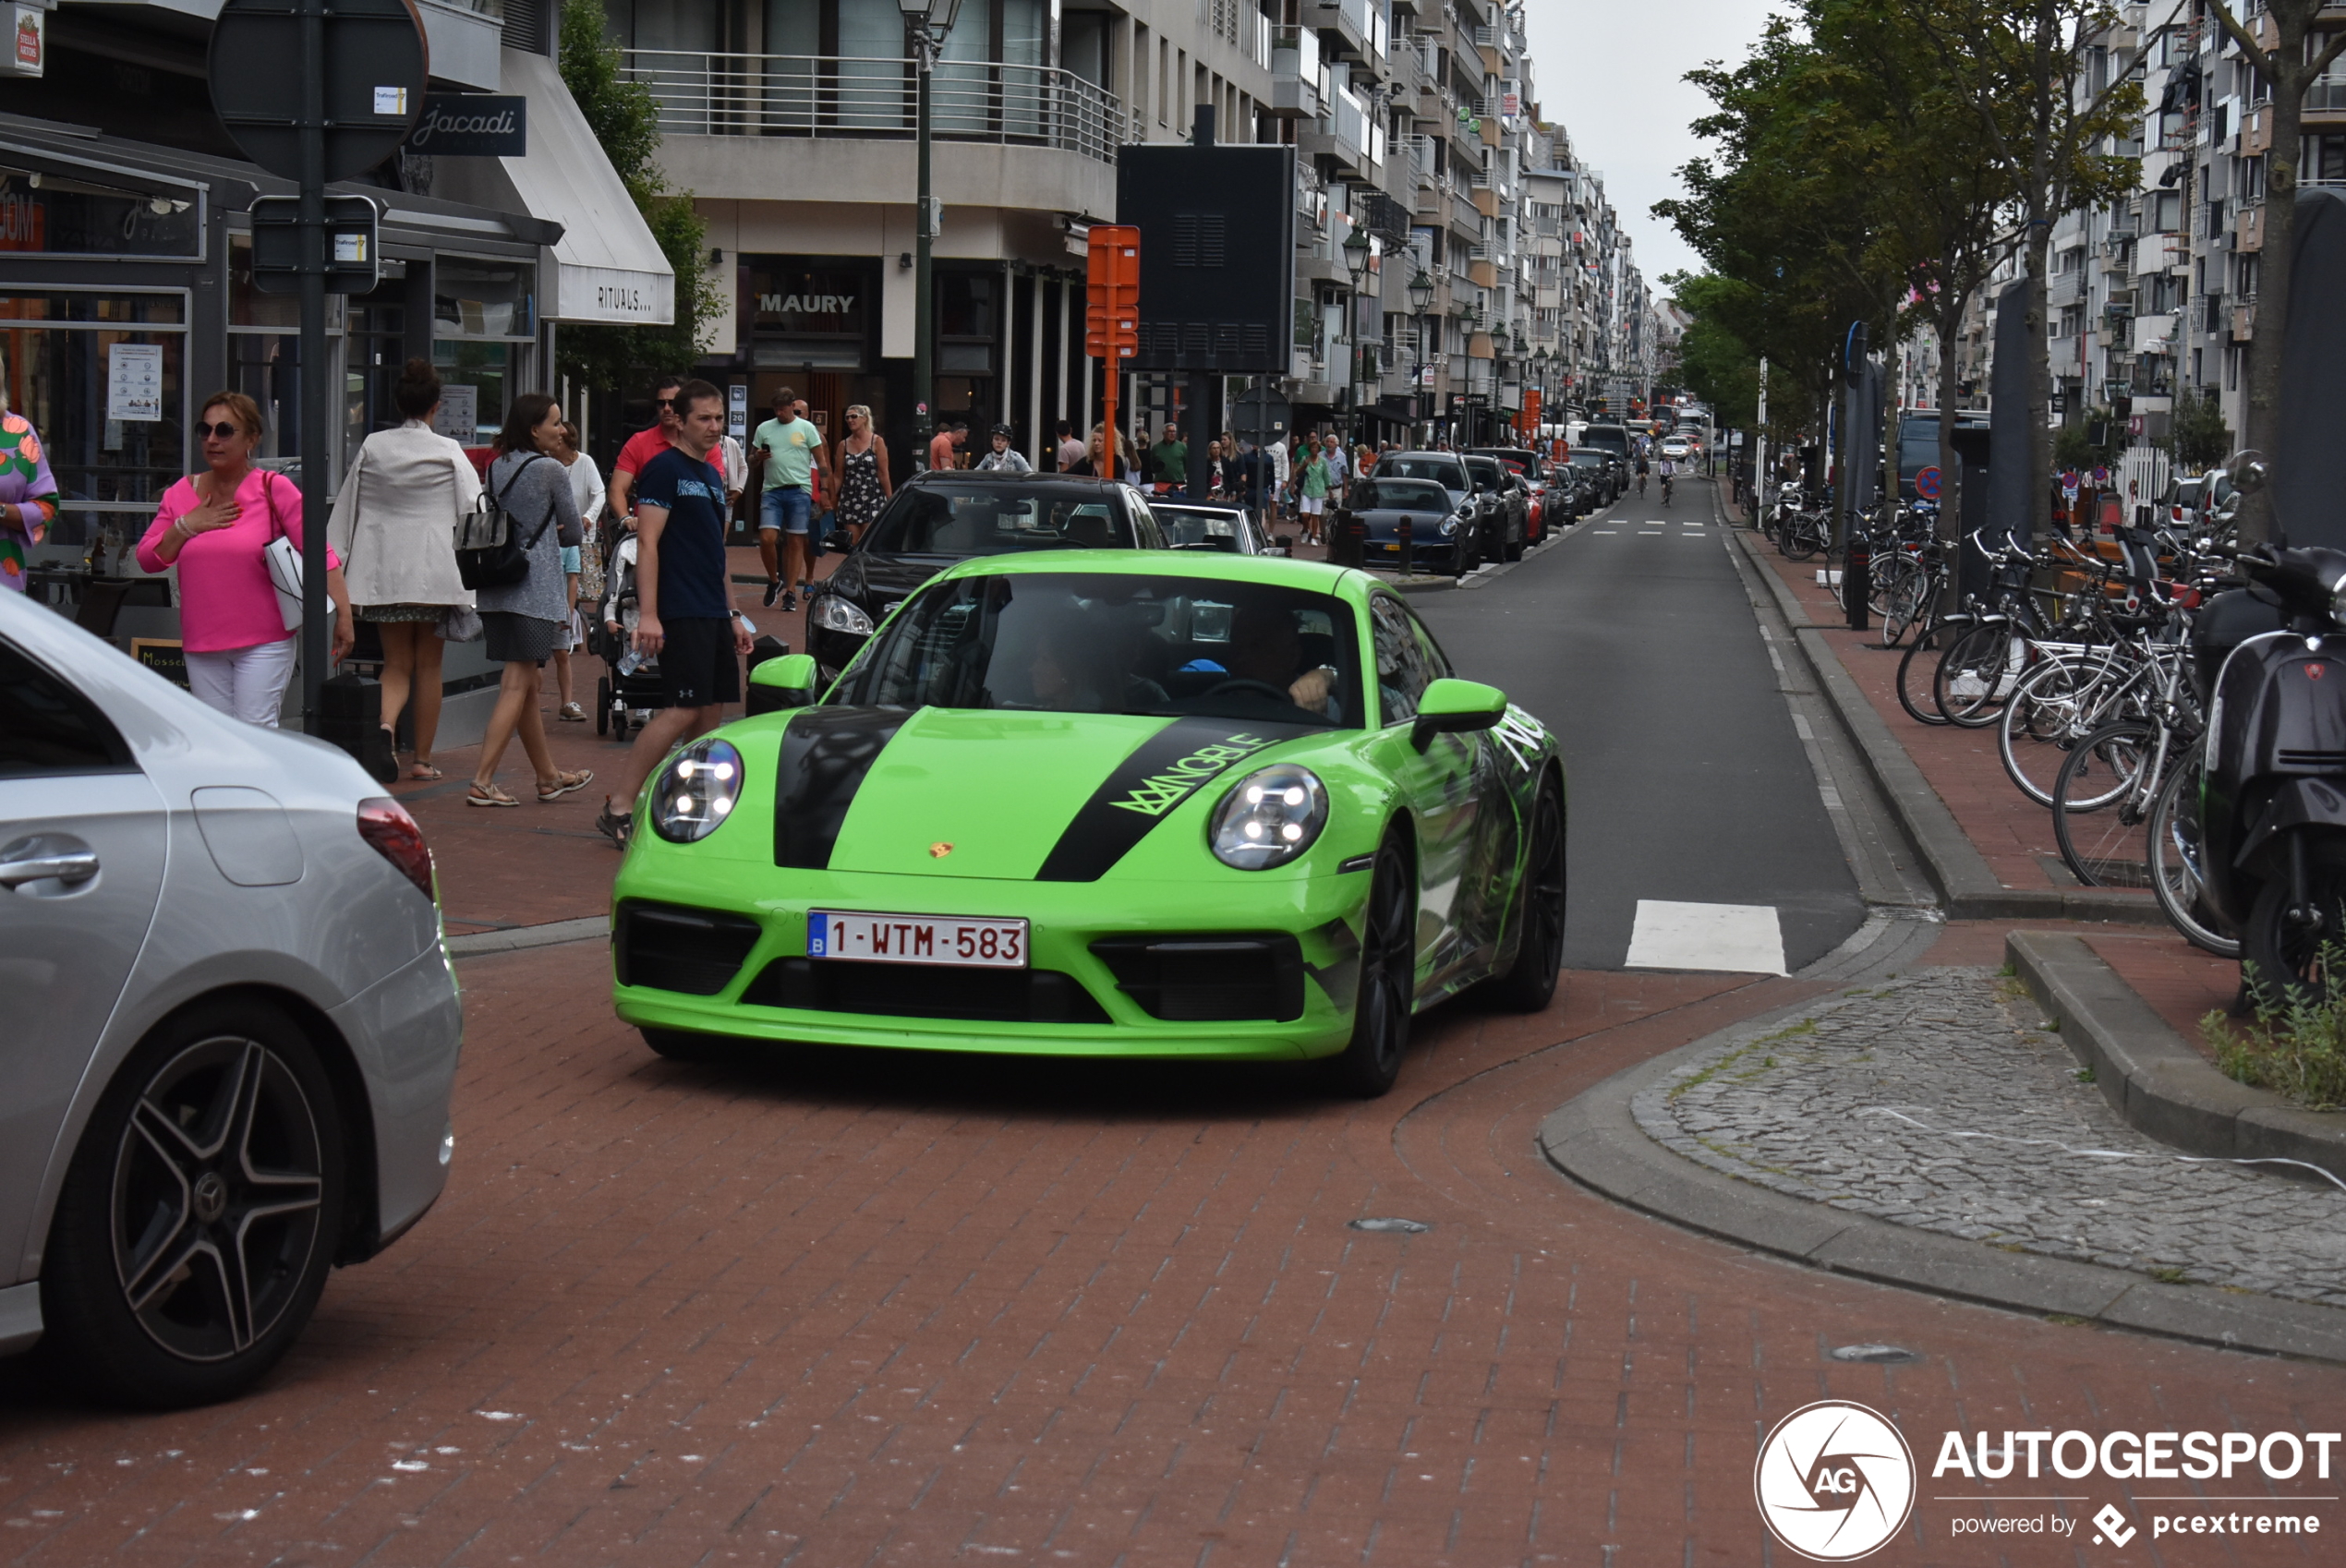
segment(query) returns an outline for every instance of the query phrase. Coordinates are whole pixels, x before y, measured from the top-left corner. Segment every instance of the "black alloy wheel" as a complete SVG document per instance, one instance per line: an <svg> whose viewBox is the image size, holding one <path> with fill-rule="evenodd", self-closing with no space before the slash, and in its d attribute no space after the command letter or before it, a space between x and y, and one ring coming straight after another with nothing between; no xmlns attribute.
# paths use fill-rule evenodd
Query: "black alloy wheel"
<svg viewBox="0 0 2346 1568"><path fill-rule="evenodd" d="M1530 1014L1544 1010L1553 1000L1560 975L1565 942L1567 885L1565 821L1560 794L1553 779L1542 784L1533 810L1530 840L1517 911L1521 934L1517 958L1508 970L1485 983L1492 1001L1503 1007Z"/></svg>
<svg viewBox="0 0 2346 1568"><path fill-rule="evenodd" d="M53 1339L90 1385L123 1403L166 1408L206 1403L238 1393L272 1366L298 1335L317 1305L342 1227L345 1159L333 1091L303 1029L269 1003L240 999L202 1004L165 1024L127 1063L92 1116L61 1191L42 1281L43 1315Z"/></svg>
<svg viewBox="0 0 2346 1568"><path fill-rule="evenodd" d="M1383 1096L1396 1081L1408 1042L1415 995L1415 901L1412 872L1397 829L1389 830L1374 859L1362 920L1359 978L1351 1038L1343 1051L1324 1062L1324 1070L1333 1090L1363 1099Z"/></svg>

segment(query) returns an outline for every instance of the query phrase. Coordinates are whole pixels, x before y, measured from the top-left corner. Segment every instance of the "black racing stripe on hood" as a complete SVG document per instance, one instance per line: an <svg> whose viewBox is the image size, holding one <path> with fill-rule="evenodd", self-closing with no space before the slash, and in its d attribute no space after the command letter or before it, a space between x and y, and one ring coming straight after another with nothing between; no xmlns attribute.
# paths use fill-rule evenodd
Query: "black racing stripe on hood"
<svg viewBox="0 0 2346 1568"><path fill-rule="evenodd" d="M1073 817L1037 874L1037 881L1086 882L1098 880L1169 814L1203 787L1229 776L1236 766L1280 742L1312 732L1313 726L1184 716L1141 743L1109 776Z"/></svg>
<svg viewBox="0 0 2346 1568"><path fill-rule="evenodd" d="M805 708L793 717L783 735L778 768L776 794L775 864L784 867L824 871L828 866L850 806L876 760L912 714L908 710L863 706Z"/></svg>

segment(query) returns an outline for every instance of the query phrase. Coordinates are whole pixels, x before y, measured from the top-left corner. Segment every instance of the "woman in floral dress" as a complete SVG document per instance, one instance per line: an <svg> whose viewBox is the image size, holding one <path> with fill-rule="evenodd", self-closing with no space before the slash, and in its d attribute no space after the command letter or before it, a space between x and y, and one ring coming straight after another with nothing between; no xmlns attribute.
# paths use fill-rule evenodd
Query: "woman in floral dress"
<svg viewBox="0 0 2346 1568"><path fill-rule="evenodd" d="M835 509L836 520L860 540L866 527L878 517L892 491L885 441L875 431L869 407L856 404L844 411L848 432L839 448L840 486Z"/></svg>
<svg viewBox="0 0 2346 1568"><path fill-rule="evenodd" d="M28 556L31 547L42 541L57 513L58 488L46 460L42 443L30 421L8 408L4 362L0 364L0 588L23 593L28 585Z"/></svg>

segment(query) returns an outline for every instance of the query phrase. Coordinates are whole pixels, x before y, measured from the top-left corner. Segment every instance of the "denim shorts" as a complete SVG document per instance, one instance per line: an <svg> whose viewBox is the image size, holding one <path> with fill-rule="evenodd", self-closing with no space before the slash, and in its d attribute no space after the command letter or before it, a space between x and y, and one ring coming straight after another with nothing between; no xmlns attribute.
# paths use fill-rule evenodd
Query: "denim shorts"
<svg viewBox="0 0 2346 1568"><path fill-rule="evenodd" d="M766 489L761 497L760 527L764 530L780 530L801 535L808 533L811 514L811 492L805 488L777 487Z"/></svg>

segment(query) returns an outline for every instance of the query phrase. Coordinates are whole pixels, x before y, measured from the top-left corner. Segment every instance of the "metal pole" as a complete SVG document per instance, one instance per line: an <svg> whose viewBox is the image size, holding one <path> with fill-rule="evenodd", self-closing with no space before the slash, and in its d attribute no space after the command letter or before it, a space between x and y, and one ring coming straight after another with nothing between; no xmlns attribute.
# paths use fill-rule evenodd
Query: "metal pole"
<svg viewBox="0 0 2346 1568"><path fill-rule="evenodd" d="M330 647L330 601L327 590L325 478L328 462L325 307L325 218L323 201L325 154L325 0L300 0L304 80L300 146L299 212L301 250L299 352L301 427L299 438L303 527L303 617L301 628L302 720L304 733L316 735L320 728L320 701Z"/></svg>
<svg viewBox="0 0 2346 1568"><path fill-rule="evenodd" d="M1760 526L1764 519L1768 474L1767 458L1768 380L1768 360L1762 356L1759 362L1759 379L1753 469L1751 525Z"/></svg>
<svg viewBox="0 0 2346 1568"><path fill-rule="evenodd" d="M934 299L930 224L932 172L932 76L937 44L925 23L917 30L915 46L919 54L916 110L917 187L915 253L915 324L914 388L918 463L925 465L936 422L933 400Z"/></svg>

